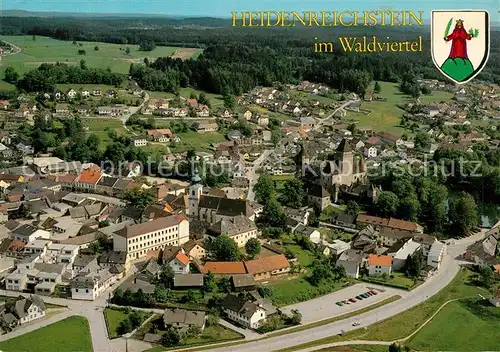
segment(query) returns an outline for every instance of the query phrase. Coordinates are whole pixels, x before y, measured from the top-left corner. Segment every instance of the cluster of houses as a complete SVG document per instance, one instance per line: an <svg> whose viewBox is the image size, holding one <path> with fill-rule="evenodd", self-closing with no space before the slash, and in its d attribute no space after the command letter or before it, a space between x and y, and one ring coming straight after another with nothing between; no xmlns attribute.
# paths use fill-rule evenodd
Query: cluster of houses
<svg viewBox="0 0 500 352"><path fill-rule="evenodd" d="M432 236L424 234L421 226L413 222L392 218L383 218L362 214L354 216L341 213L333 219L334 227L354 234L350 242L339 240L329 242L322 238L318 230L305 225L301 225L295 228L294 232L306 236L321 249L324 255L335 255L337 259L337 264L344 267L348 276L356 279L361 277L364 270L367 275L372 276L390 275L394 271L401 271L404 267L407 259L420 251L424 257L426 266L420 274L424 280L438 270L446 253L446 245Z"/></svg>
<svg viewBox="0 0 500 352"><path fill-rule="evenodd" d="M147 115L155 115L169 117L177 117L181 118L189 116L192 110L192 117L198 117L203 118L210 117L210 110L208 106L203 104L198 103L197 99L191 98L186 100L186 105L182 107L169 107L169 101L165 99L151 99L147 101L144 105L142 109L142 114Z"/></svg>

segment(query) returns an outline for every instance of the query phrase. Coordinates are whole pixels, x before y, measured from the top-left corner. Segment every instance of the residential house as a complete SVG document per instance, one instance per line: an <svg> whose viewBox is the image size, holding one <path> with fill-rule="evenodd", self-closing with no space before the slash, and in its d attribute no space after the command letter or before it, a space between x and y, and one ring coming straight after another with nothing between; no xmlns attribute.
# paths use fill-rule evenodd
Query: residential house
<svg viewBox="0 0 500 352"><path fill-rule="evenodd" d="M434 267L435 269L439 269L444 256L445 254L446 256L447 249L447 245L439 241L435 241L432 245L428 253L427 260L427 265Z"/></svg>
<svg viewBox="0 0 500 352"><path fill-rule="evenodd" d="M183 244L183 248L184 252L189 258L194 259L201 259L205 257L207 253L207 250L204 241L200 240L189 240L189 241Z"/></svg>
<svg viewBox="0 0 500 352"><path fill-rule="evenodd" d="M71 298L77 300L94 300L104 292L116 281L117 277L107 269L97 269L96 271L92 271L85 275L78 276L71 281Z"/></svg>
<svg viewBox="0 0 500 352"><path fill-rule="evenodd" d="M182 290L193 289L199 289L203 287L204 278L203 274L178 274L178 273L174 275L173 288Z"/></svg>
<svg viewBox="0 0 500 352"><path fill-rule="evenodd" d="M380 255L370 254L368 257L367 267L370 276L373 276L385 274L390 275L392 271L392 257L387 255Z"/></svg>
<svg viewBox="0 0 500 352"><path fill-rule="evenodd" d="M79 176L75 181L73 185L74 189L80 191L89 192L93 192L96 190L96 186L103 174L99 171L91 168L89 169L83 170Z"/></svg>
<svg viewBox="0 0 500 352"><path fill-rule="evenodd" d="M228 275L247 274L247 270L243 262L206 262L203 268L203 273L206 274L210 272L214 275Z"/></svg>
<svg viewBox="0 0 500 352"><path fill-rule="evenodd" d="M396 244L397 248L389 248L388 253L392 258L392 270L398 271L402 270L409 255L411 258L417 251L421 250L421 244L414 241L411 238L407 240L405 239L399 242L401 245Z"/></svg>
<svg viewBox="0 0 500 352"><path fill-rule="evenodd" d="M261 299L254 301L250 301L239 295L228 294L221 303L222 309L229 319L245 327L255 329L261 326L269 316L276 313L276 309L274 308L269 300Z"/></svg>
<svg viewBox="0 0 500 352"><path fill-rule="evenodd" d="M67 93L67 97L70 99L74 99L77 95L77 92L73 89L71 89L73 88L69 89Z"/></svg>
<svg viewBox="0 0 500 352"><path fill-rule="evenodd" d="M310 240L314 242L318 242L321 238L321 235L317 228L309 227L303 225L299 225L295 228L294 233L300 234L305 236Z"/></svg>
<svg viewBox="0 0 500 352"><path fill-rule="evenodd" d="M7 328L7 332L20 325L27 324L44 317L46 313L46 307L42 299L37 295L33 294L28 298L20 296L10 301L8 305L3 305L0 309L0 324L4 330Z"/></svg>
<svg viewBox="0 0 500 352"><path fill-rule="evenodd" d="M364 254L362 250L349 249L341 253L341 254L337 260L336 264L345 268L346 274L349 277L353 278L358 279L360 275L360 270L363 264Z"/></svg>
<svg viewBox="0 0 500 352"><path fill-rule="evenodd" d="M163 262L171 267L174 273L179 274L189 274L189 267L190 259L183 251L179 246L177 250L173 252L165 250L162 257L163 258Z"/></svg>
<svg viewBox="0 0 500 352"><path fill-rule="evenodd" d="M67 104L56 104L55 108L55 112L58 114L69 114L70 110L69 109L69 105Z"/></svg>
<svg viewBox="0 0 500 352"><path fill-rule="evenodd" d="M254 279L258 281L261 280L269 279L274 276L281 275L290 272L290 266L285 256L280 254L257 259L244 262L247 273L253 275Z"/></svg>
<svg viewBox="0 0 500 352"><path fill-rule="evenodd" d="M237 292L246 291L248 292L253 291L256 289L256 283L252 274L236 274L231 276L231 280L233 291Z"/></svg>
<svg viewBox="0 0 500 352"><path fill-rule="evenodd" d="M165 328L174 327L172 328L187 329L194 327L198 328L201 330L203 330L205 326L206 312L202 311L194 311L177 308L167 308L164 313L163 318Z"/></svg>
<svg viewBox="0 0 500 352"><path fill-rule="evenodd" d="M130 267L131 263L130 259L125 252L113 251L106 251L101 253L97 259L98 264L102 268L110 270L117 267L123 267L124 271L128 271Z"/></svg>
<svg viewBox="0 0 500 352"><path fill-rule="evenodd" d="M240 215L230 219L222 219L208 227L205 239L208 242L214 241L218 236L225 235L235 241L239 247L244 247L250 238L258 238L258 232L257 227L254 222L244 215Z"/></svg>
<svg viewBox="0 0 500 352"><path fill-rule="evenodd" d="M135 138L132 140L132 144L136 147L148 146L148 142L146 138Z"/></svg>
<svg viewBox="0 0 500 352"><path fill-rule="evenodd" d="M21 241L27 243L33 242L36 239L50 239L50 232L40 229L32 225L24 224L14 229L10 234L10 238Z"/></svg>
<svg viewBox="0 0 500 352"><path fill-rule="evenodd" d="M198 133L214 132L218 130L218 124L216 123L207 123L201 122L203 123L197 123L197 127L196 128Z"/></svg>

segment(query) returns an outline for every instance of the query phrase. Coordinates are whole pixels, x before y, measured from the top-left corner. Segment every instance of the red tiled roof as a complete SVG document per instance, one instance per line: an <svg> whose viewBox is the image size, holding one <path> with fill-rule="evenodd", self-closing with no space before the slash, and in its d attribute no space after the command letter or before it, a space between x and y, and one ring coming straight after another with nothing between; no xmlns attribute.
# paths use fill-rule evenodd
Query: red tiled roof
<svg viewBox="0 0 500 352"><path fill-rule="evenodd" d="M282 255L276 255L258 259L254 260L246 261L245 264L247 271L251 274L255 274L271 272L275 270L283 269L289 267L288 261L285 256L281 254Z"/></svg>
<svg viewBox="0 0 500 352"><path fill-rule="evenodd" d="M98 182L102 175L99 171L96 171L91 169L87 169L82 172L79 177L78 182L93 184L95 184Z"/></svg>
<svg viewBox="0 0 500 352"><path fill-rule="evenodd" d="M384 255L380 255L380 256L372 254L370 254L368 258L368 263L369 265L386 266L392 266L392 257Z"/></svg>
<svg viewBox="0 0 500 352"><path fill-rule="evenodd" d="M177 253L175 258L184 265L188 265L189 263L189 257L185 255L182 251L179 250Z"/></svg>
<svg viewBox="0 0 500 352"><path fill-rule="evenodd" d="M359 214L356 220L358 222L365 222L367 223L380 225L387 226L390 219L373 216L368 215L364 214Z"/></svg>
<svg viewBox="0 0 500 352"><path fill-rule="evenodd" d="M207 262L204 266L204 272L206 273L210 272L214 274L225 274L229 275L234 274L245 274L247 273L244 262Z"/></svg>
<svg viewBox="0 0 500 352"><path fill-rule="evenodd" d="M401 230L403 230L415 232L418 230L422 229L422 227L416 223L398 219L394 218L389 218L388 225L389 227Z"/></svg>

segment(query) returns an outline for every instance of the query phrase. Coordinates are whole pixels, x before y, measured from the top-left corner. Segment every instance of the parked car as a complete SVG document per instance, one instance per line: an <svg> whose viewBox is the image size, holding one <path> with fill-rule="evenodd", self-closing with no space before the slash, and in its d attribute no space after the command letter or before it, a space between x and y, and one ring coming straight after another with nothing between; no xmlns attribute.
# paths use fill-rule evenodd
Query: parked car
<svg viewBox="0 0 500 352"><path fill-rule="evenodd" d="M349 301L353 303L357 302L356 301L356 299L352 298L350 298Z"/></svg>
<svg viewBox="0 0 500 352"><path fill-rule="evenodd" d="M379 293L377 291L373 290L369 292L373 293L372 294L376 295Z"/></svg>
<svg viewBox="0 0 500 352"><path fill-rule="evenodd" d="M358 300L362 300L363 298L359 295L359 296L354 297Z"/></svg>
<svg viewBox="0 0 500 352"><path fill-rule="evenodd" d="M352 326L356 326L360 325L360 322L356 321L357 322L353 322L352 325Z"/></svg>
<svg viewBox="0 0 500 352"><path fill-rule="evenodd" d="M360 295L363 297L366 298L370 297L369 296L369 295L365 293Z"/></svg>
<svg viewBox="0 0 500 352"><path fill-rule="evenodd" d="M352 303L348 301L349 300L344 300L343 303L348 304Z"/></svg>
<svg viewBox="0 0 500 352"><path fill-rule="evenodd" d="M339 306L343 306L345 304L343 302L339 301L335 303Z"/></svg>

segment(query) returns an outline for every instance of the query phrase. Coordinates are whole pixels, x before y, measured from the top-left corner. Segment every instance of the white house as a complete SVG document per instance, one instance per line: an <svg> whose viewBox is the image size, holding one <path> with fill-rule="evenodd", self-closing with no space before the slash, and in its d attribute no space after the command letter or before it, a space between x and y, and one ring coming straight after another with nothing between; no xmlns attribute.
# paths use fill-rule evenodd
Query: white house
<svg viewBox="0 0 500 352"><path fill-rule="evenodd" d="M77 300L94 300L98 297L105 291L115 282L117 278L115 274L111 273L108 269L97 269L97 271L90 272L90 273L84 276L78 276L72 281L71 286L71 298Z"/></svg>
<svg viewBox="0 0 500 352"><path fill-rule="evenodd" d="M178 251L174 257L167 264L171 267L175 274L189 274L189 264L190 260L188 256L181 251Z"/></svg>
<svg viewBox="0 0 500 352"><path fill-rule="evenodd" d="M67 93L67 97L70 99L74 99L76 97L77 93L74 89L70 89Z"/></svg>
<svg viewBox="0 0 500 352"><path fill-rule="evenodd" d="M148 142L146 138L136 138L134 139L133 140L133 145L136 147L140 147L145 146L149 143Z"/></svg>
<svg viewBox="0 0 500 352"><path fill-rule="evenodd" d="M253 302L247 301L241 297L229 293L223 300L221 304L223 311L229 319L245 327L255 329L261 326L266 320L268 316L276 311L274 307L269 303L262 300Z"/></svg>
<svg viewBox="0 0 500 352"><path fill-rule="evenodd" d="M437 269L439 269L441 263L443 258L446 253L447 249L445 244L439 241L435 241L432 245L428 253L427 261L427 265L429 265Z"/></svg>
<svg viewBox="0 0 500 352"><path fill-rule="evenodd" d="M0 314L0 321L2 321L4 326L6 325L13 329L16 326L26 324L41 318L45 316L46 312L46 307L43 301L39 296L35 295L30 295L30 298L19 297L15 299L14 303L9 310L2 308Z"/></svg>
<svg viewBox="0 0 500 352"><path fill-rule="evenodd" d="M389 254L393 257L392 262L392 270L401 270L404 266L409 255L412 256L415 252L421 248L421 243L415 242L411 239L409 239L394 253Z"/></svg>
<svg viewBox="0 0 500 352"><path fill-rule="evenodd" d="M385 274L390 275L392 271L392 257L385 255L378 255L370 254L368 257L368 261L367 266L370 276L375 276Z"/></svg>
<svg viewBox="0 0 500 352"><path fill-rule="evenodd" d="M377 157L377 152L378 154L377 148L373 146L372 146L367 149L367 157L369 158L373 158Z"/></svg>
<svg viewBox="0 0 500 352"><path fill-rule="evenodd" d="M14 230L10 233L10 237L13 239L22 241L26 243L32 242L36 239L50 239L50 232L43 230L39 229L33 225L25 224L20 226Z"/></svg>

